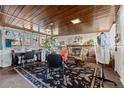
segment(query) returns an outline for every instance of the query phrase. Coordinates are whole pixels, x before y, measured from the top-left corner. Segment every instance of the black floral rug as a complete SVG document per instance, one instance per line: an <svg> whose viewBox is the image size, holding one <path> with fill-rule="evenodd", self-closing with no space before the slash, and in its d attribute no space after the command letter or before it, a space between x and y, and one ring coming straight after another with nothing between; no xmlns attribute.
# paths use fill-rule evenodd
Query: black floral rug
<svg viewBox="0 0 124 93"><path fill-rule="evenodd" d="M49 73L48 69L47 64L43 63L34 63L36 64L31 63L30 64L26 64L24 67L20 66L16 67L15 70L21 75L29 81L36 87L38 88L43 87L48 88L52 87L53 88L88 88L92 87L99 88L100 86L100 81L96 79L94 79L94 76L93 78L96 69L95 68L79 66L78 64L78 66L73 64L66 64L66 67L64 69L64 78L61 72L61 70L57 69L52 70L52 73Z"/></svg>

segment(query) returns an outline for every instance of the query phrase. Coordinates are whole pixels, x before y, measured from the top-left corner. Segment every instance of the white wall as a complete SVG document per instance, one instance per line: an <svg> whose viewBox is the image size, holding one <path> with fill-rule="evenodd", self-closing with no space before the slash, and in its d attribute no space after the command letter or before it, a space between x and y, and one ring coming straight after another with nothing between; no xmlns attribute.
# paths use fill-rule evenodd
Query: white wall
<svg viewBox="0 0 124 93"><path fill-rule="evenodd" d="M5 48L5 35L2 27L0 27L0 28L2 31L2 47L3 47L1 51L0 49L0 67L6 67L11 66L12 62L11 49L9 48Z"/></svg>
<svg viewBox="0 0 124 93"><path fill-rule="evenodd" d="M116 24L113 24L111 28L109 33L110 37L110 38L111 43L110 41L111 45L112 49L115 45L115 34L116 28Z"/></svg>
<svg viewBox="0 0 124 93"><path fill-rule="evenodd" d="M121 6L120 10L119 8L118 17L118 21L117 19L119 26L120 24L119 29L119 30L121 34L121 41L118 46L117 48L117 52L115 52L115 63L116 67L115 70L117 71L120 76L120 78L124 86L124 6Z"/></svg>
<svg viewBox="0 0 124 93"><path fill-rule="evenodd" d="M92 39L95 41L96 41L96 36L97 38L98 33L90 33L86 34L73 35L59 36L57 38L58 42L64 41L65 43L65 45L73 44L77 44L82 45L89 40ZM76 43L74 42L76 37L80 37L80 38L79 42Z"/></svg>
<svg viewBox="0 0 124 93"><path fill-rule="evenodd" d="M120 63L121 67L121 80L124 86L124 7L123 5L120 9L121 14L120 15L121 30L121 59L120 61L121 65Z"/></svg>

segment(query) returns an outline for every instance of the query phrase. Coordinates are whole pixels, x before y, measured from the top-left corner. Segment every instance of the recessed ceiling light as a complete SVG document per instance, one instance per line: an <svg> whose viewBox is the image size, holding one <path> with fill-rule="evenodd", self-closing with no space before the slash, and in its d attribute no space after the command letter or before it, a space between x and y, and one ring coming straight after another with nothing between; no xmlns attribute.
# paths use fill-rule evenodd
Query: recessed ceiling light
<svg viewBox="0 0 124 93"><path fill-rule="evenodd" d="M80 23L82 21L78 18L70 21L74 24Z"/></svg>

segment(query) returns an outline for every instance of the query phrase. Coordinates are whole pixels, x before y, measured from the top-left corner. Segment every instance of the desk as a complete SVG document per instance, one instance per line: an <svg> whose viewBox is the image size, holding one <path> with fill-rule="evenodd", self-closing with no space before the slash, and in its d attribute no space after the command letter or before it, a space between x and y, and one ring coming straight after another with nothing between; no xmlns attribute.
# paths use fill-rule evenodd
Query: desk
<svg viewBox="0 0 124 93"><path fill-rule="evenodd" d="M18 65L22 63L22 59L24 55L26 52L15 52L17 53L12 53L12 66L14 66Z"/></svg>
<svg viewBox="0 0 124 93"><path fill-rule="evenodd" d="M12 53L12 65L15 66L16 66L23 63L22 60L24 56L27 51L22 51L18 52ZM34 56L34 61L38 61L41 62L42 61L41 56L41 52L43 51L39 50L33 50L32 53L33 51L35 56L36 54L36 59Z"/></svg>

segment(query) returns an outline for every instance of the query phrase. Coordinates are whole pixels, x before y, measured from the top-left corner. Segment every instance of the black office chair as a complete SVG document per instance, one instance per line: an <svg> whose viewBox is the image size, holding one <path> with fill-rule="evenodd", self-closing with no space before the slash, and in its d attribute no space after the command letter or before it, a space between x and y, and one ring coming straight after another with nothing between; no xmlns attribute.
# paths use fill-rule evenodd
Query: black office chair
<svg viewBox="0 0 124 93"><path fill-rule="evenodd" d="M23 60L25 60L25 62L23 62L23 68L26 61L27 64L28 60L34 59L34 51L27 51L24 55Z"/></svg>
<svg viewBox="0 0 124 93"><path fill-rule="evenodd" d="M47 67L48 65L49 72L52 76L54 79L54 75L52 75L52 72L54 72L54 70L59 70L62 76L62 77L64 81L64 72L63 59L61 55L55 54L50 54L46 57L47 63ZM48 74L48 73L47 72L47 74Z"/></svg>

